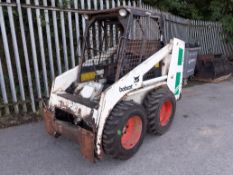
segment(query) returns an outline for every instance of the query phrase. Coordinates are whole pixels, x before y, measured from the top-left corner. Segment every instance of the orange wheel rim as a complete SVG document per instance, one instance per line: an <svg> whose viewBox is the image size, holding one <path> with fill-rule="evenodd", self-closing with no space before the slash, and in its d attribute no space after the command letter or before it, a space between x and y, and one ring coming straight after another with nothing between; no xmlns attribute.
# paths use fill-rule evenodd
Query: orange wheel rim
<svg viewBox="0 0 233 175"><path fill-rule="evenodd" d="M160 112L160 122L161 126L163 126L167 125L167 124L169 121L171 117L172 113L172 108L173 110L172 104L170 100L168 100L164 102L161 107Z"/></svg>
<svg viewBox="0 0 233 175"><path fill-rule="evenodd" d="M136 116L131 116L128 120L123 129L121 139L121 144L124 149L130 149L134 147L138 142L141 136L142 130L142 121L140 117L135 115Z"/></svg>

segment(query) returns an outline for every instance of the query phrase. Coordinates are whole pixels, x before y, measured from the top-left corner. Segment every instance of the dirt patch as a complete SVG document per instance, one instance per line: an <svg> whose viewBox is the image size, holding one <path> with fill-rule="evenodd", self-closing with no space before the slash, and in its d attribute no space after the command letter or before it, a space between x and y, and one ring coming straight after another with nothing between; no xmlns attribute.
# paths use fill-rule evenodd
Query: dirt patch
<svg viewBox="0 0 233 175"><path fill-rule="evenodd" d="M8 127L15 126L28 123L41 121L42 119L42 115L38 114L22 114L18 115L13 115L0 117L0 129L6 128Z"/></svg>

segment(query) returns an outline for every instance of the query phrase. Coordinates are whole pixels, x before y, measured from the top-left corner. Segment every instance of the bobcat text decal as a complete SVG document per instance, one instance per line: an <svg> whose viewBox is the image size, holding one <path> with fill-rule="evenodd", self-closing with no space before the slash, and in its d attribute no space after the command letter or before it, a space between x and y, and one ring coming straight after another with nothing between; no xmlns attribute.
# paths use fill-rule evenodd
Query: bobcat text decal
<svg viewBox="0 0 233 175"><path fill-rule="evenodd" d="M132 86L134 85L128 85L130 86L119 87L119 92L122 92L132 89Z"/></svg>

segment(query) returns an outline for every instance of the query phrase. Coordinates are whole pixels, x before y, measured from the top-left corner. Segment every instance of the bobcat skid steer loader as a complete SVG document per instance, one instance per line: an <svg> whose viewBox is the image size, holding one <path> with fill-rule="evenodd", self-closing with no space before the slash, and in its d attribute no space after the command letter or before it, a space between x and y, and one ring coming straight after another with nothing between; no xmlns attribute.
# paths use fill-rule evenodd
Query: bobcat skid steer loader
<svg viewBox="0 0 233 175"><path fill-rule="evenodd" d="M102 158L104 154L109 155L114 158L121 159L128 159L134 155L142 144L146 131L153 134L162 134L166 132L170 126L174 117L176 106L176 102L180 97L182 89L182 81L183 63L185 43L178 39L174 38L166 45L162 47L161 40L163 34L162 29L162 22L161 18L152 12L135 8L122 7L113 9L97 11L82 11L80 12L86 20L86 30L83 41L83 47L81 60L78 66L60 75L54 80L48 105L44 111L44 116L46 128L48 133L56 137L63 135L73 140L79 144L81 153L88 160L94 161Z"/></svg>

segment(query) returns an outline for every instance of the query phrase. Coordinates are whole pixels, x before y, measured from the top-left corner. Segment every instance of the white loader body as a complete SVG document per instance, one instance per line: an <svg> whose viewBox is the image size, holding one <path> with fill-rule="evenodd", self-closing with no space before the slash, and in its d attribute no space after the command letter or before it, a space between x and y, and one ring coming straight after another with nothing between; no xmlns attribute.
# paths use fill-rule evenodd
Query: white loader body
<svg viewBox="0 0 233 175"><path fill-rule="evenodd" d="M171 42L148 58L105 90L102 91L102 85L104 80L97 82L93 81L85 82L79 84L79 91L82 97L86 99L93 99L97 96L100 96L98 107L87 106L72 99L64 98L59 94L67 94L66 89L77 80L79 66L76 67L64 73L56 78L53 84L48 108L53 111L57 108L68 111L68 112L76 117L80 120L87 118L91 116L95 124L96 129L95 142L95 152L98 156L102 154L101 144L103 131L106 121L115 105L122 100L132 100L141 105L145 95L151 90L163 86L167 86L174 95L176 99L179 99L182 89L182 82L183 64L185 44L184 42L176 38L174 38ZM162 61L162 76L152 79L143 81L143 76L155 66L155 65Z"/></svg>

